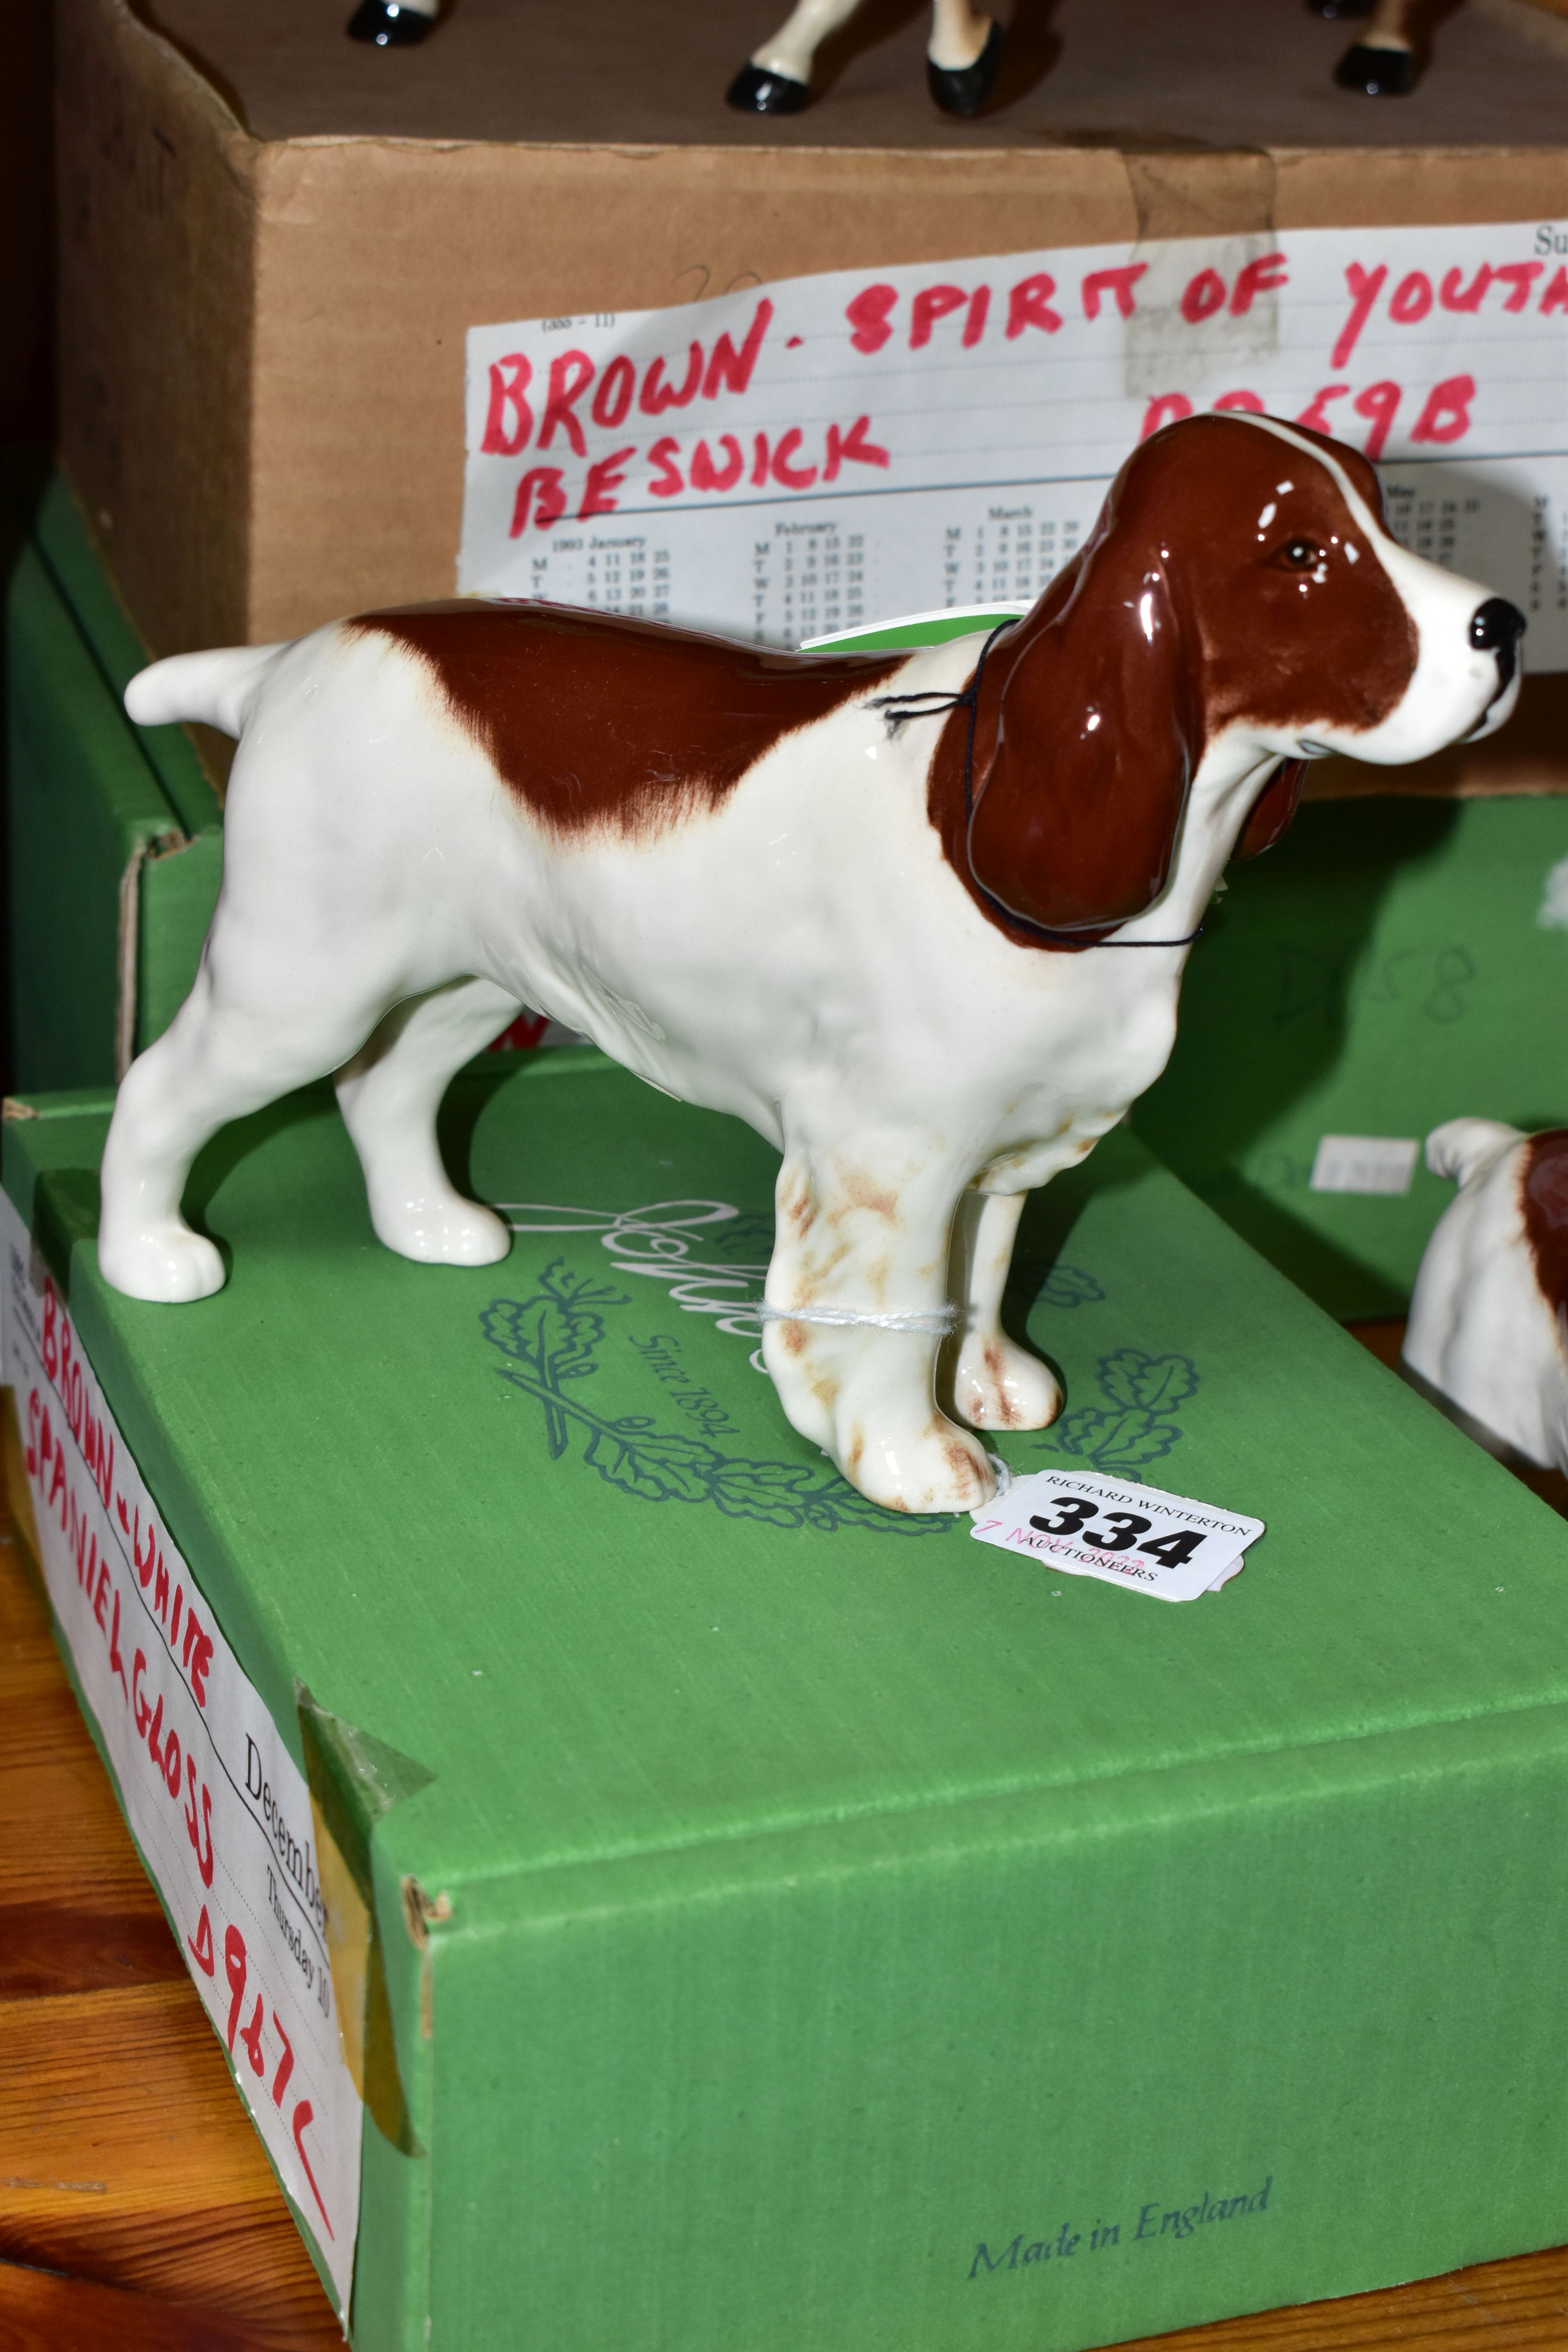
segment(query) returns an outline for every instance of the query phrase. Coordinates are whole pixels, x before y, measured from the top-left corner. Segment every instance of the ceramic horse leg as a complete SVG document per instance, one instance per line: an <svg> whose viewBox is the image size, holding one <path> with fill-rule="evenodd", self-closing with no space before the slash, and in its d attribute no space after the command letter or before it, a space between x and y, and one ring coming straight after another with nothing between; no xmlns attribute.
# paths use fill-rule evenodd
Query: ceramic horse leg
<svg viewBox="0 0 1568 2352"><path fill-rule="evenodd" d="M812 76L816 52L823 40L850 19L860 0L799 0L791 16L752 55L727 89L727 102L739 110L773 115L799 111L810 102ZM962 116L974 113L991 93L1000 64L1003 38L1000 26L968 0L933 0L932 26L927 51L928 83L934 101L945 112Z"/></svg>
<svg viewBox="0 0 1568 2352"><path fill-rule="evenodd" d="M1342 87L1373 96L1405 95L1412 89L1416 77L1415 23L1418 0L1308 0L1311 12L1329 19L1352 18L1366 19L1365 29L1339 59L1333 79Z"/></svg>

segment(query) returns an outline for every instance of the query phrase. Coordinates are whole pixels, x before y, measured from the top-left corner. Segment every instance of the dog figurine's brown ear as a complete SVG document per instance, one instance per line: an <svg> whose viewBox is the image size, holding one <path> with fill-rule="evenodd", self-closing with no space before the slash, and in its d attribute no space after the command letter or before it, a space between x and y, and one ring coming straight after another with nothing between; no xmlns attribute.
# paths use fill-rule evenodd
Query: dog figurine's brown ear
<svg viewBox="0 0 1568 2352"><path fill-rule="evenodd" d="M1196 647L1186 647L1159 539L1114 494L1100 532L1082 555L1065 600L1047 594L1005 649L1007 667L994 758L975 783L967 848L973 879L1002 909L1028 924L1086 940L1147 910L1166 886L1190 781L1203 751Z"/></svg>

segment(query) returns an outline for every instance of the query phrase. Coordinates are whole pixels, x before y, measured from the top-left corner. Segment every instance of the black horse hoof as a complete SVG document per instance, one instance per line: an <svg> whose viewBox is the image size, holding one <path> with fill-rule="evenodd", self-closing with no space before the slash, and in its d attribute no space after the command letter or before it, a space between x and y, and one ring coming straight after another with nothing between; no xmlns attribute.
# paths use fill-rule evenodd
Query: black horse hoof
<svg viewBox="0 0 1568 2352"><path fill-rule="evenodd" d="M375 46L414 46L424 40L434 27L434 18L408 6L398 5L398 0L363 0L347 25L349 38Z"/></svg>
<svg viewBox="0 0 1568 2352"><path fill-rule="evenodd" d="M1410 51L1357 43L1347 50L1335 68L1333 78L1338 86L1371 96L1407 95L1415 84L1415 60Z"/></svg>
<svg viewBox="0 0 1568 2352"><path fill-rule="evenodd" d="M1307 12L1327 21L1365 17L1373 13L1376 0L1306 0Z"/></svg>
<svg viewBox="0 0 1568 2352"><path fill-rule="evenodd" d="M810 103L810 86L781 73L747 63L736 76L726 92L726 103L737 110L765 115L793 114L801 111Z"/></svg>
<svg viewBox="0 0 1568 2352"><path fill-rule="evenodd" d="M942 111L955 117L973 116L984 105L993 91L1000 68L1004 41L1001 26L994 21L983 49L973 64L963 68L946 68L927 58L928 89L934 102Z"/></svg>

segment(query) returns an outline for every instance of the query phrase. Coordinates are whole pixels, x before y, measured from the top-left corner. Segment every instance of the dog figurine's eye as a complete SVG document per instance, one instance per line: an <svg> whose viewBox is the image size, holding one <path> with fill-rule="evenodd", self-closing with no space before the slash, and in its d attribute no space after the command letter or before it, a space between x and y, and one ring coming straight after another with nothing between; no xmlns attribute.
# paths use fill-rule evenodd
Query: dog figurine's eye
<svg viewBox="0 0 1568 2352"><path fill-rule="evenodd" d="M1279 561L1286 567L1297 571L1310 571L1323 560L1323 551L1316 542L1302 537L1297 537L1287 542L1279 553Z"/></svg>

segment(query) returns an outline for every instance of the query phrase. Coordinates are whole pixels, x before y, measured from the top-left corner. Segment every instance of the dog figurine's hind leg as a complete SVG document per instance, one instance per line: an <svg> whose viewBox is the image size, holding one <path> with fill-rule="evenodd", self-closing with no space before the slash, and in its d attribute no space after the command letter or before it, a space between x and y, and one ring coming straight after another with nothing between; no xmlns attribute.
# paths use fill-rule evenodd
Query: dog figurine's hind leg
<svg viewBox="0 0 1568 2352"><path fill-rule="evenodd" d="M356 1055L336 1074L336 1096L364 1173L372 1223L380 1241L400 1254L419 1262L477 1265L495 1263L509 1254L510 1231L492 1211L458 1193L445 1172L437 1136L437 1118L446 1089L458 1070L495 1039L520 1010L516 1000L488 979L472 978L456 982L392 1009Z"/></svg>
<svg viewBox="0 0 1568 2352"><path fill-rule="evenodd" d="M216 1245L185 1223L179 1205L194 1157L219 1128L331 1073L364 1171L374 1229L386 1245L424 1262L488 1263L505 1255L510 1236L494 1213L458 1195L444 1172L435 1138L436 1112L450 1077L514 1018L520 1001L490 979L449 977L452 957L439 939L417 945L419 926L403 898L416 902L426 924L438 890L420 864L421 817L415 816L405 872L395 886L343 891L341 876L353 867L353 821L332 787L337 745L280 759L267 722L250 723L262 688L289 672L288 646L179 657L134 680L126 699L132 717L153 724L195 692L215 721L243 736L226 804L224 882L195 986L169 1029L132 1064L121 1084L103 1164L99 1260L108 1281L132 1297L171 1303L203 1298L223 1287L226 1271ZM279 788L292 809L278 825Z"/></svg>

